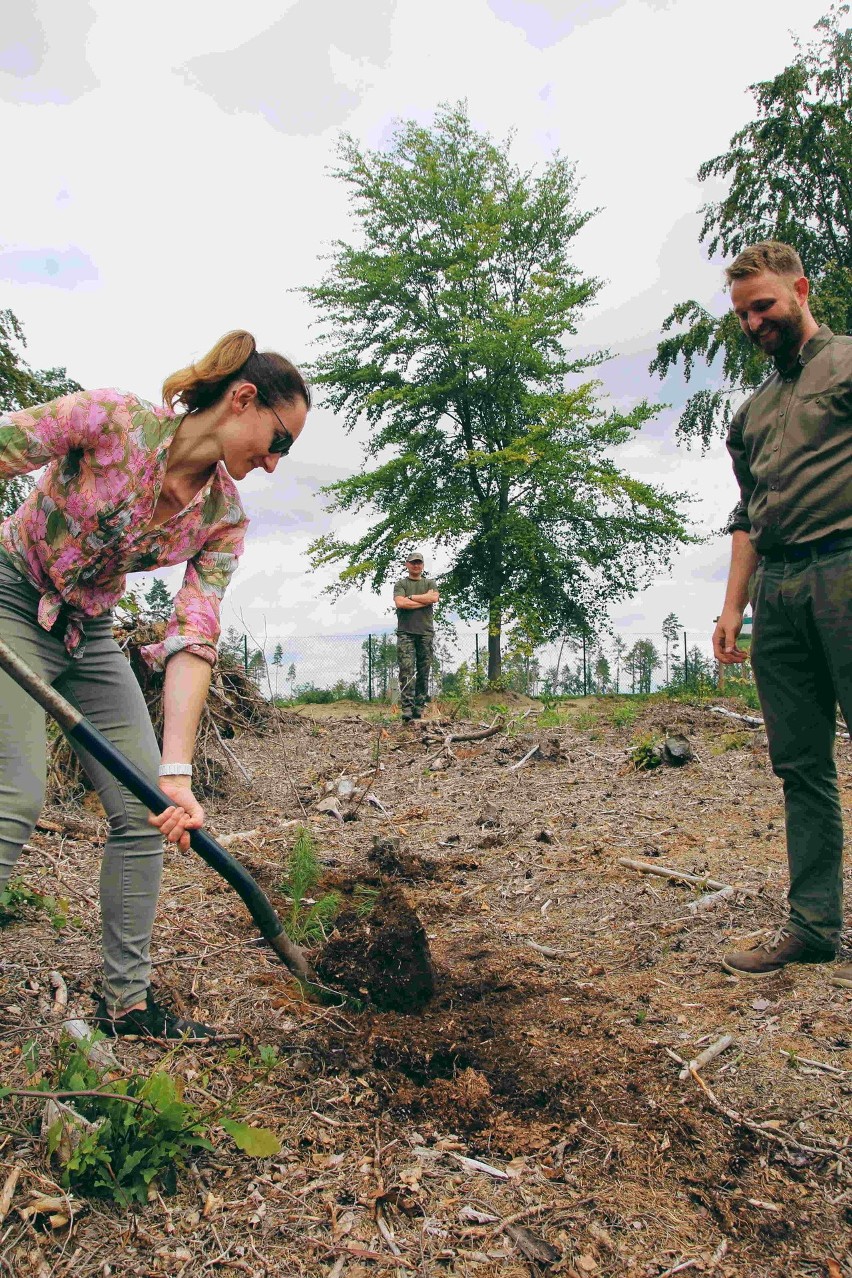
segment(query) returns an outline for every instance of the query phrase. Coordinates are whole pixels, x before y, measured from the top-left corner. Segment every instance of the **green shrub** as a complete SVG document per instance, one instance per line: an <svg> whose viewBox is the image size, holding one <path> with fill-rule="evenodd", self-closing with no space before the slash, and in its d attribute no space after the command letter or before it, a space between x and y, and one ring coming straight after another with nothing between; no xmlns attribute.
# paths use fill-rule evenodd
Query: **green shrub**
<svg viewBox="0 0 852 1278"><path fill-rule="evenodd" d="M650 770L659 766L662 761L661 741L652 734L645 734L634 739L634 743L629 756L633 767L637 770Z"/></svg>
<svg viewBox="0 0 852 1278"><path fill-rule="evenodd" d="M27 909L45 912L54 928L59 931L68 922L68 900L42 894L31 888L22 879L14 879L0 893L0 927L22 917Z"/></svg>
<svg viewBox="0 0 852 1278"><path fill-rule="evenodd" d="M167 1193L175 1192L178 1174L189 1159L214 1148L209 1136L214 1125L225 1130L240 1150L253 1157L268 1157L280 1152L280 1143L273 1132L238 1121L234 1116L235 1097L205 1113L184 1099L183 1081L160 1069L148 1075L135 1072L124 1078L106 1078L87 1060L88 1045L79 1045L66 1038L59 1042L55 1064L39 1085L24 1095L57 1092L66 1106L47 1131L48 1154L60 1157L62 1187L87 1196L108 1198L124 1207L145 1203L155 1182ZM257 1066L270 1072L279 1062L276 1050L261 1047ZM9 1094L9 1088L0 1088L0 1098Z"/></svg>

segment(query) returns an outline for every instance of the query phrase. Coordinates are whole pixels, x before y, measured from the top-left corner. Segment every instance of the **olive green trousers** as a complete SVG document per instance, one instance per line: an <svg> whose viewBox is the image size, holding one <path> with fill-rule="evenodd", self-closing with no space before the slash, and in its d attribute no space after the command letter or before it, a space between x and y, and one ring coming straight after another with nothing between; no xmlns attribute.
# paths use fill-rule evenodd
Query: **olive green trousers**
<svg viewBox="0 0 852 1278"><path fill-rule="evenodd" d="M835 761L837 704L849 726L852 721L852 550L847 549L792 562L761 559L755 581L753 637L751 657L764 718L773 770L783 783L789 878L789 930L828 957L837 951L843 924L843 824Z"/></svg>
<svg viewBox="0 0 852 1278"><path fill-rule="evenodd" d="M65 649L59 625L50 633L40 627L36 618L40 595L0 551L0 637L47 682L73 704L156 784L160 754L142 692L127 660L113 638L111 614L85 621L86 648L80 659L72 659ZM144 999L150 976L149 946L162 872L162 837L148 823L148 810L119 785L100 763L75 744L75 748L109 818L110 831L102 859L100 883L104 969L103 991L109 1008L113 1013ZM46 724L44 711L4 673L0 670L0 890L5 886L42 810L46 776ZM13 933L5 933L4 946L12 942Z"/></svg>

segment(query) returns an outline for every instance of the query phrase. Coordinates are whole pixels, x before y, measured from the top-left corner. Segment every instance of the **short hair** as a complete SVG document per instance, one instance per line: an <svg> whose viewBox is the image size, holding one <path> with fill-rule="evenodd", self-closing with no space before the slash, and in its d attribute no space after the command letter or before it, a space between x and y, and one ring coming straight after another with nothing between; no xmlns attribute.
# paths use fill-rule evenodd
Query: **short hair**
<svg viewBox="0 0 852 1278"><path fill-rule="evenodd" d="M799 254L790 246L779 241L767 240L748 247L741 252L726 269L725 273L728 284L736 280L760 274L766 271L779 275L791 275L798 278L804 275L804 268Z"/></svg>

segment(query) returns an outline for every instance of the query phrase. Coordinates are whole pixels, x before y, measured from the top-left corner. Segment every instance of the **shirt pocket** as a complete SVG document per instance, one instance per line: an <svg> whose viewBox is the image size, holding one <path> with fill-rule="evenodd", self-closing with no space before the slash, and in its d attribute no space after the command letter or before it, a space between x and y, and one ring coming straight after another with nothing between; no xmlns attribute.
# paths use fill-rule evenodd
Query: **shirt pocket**
<svg viewBox="0 0 852 1278"><path fill-rule="evenodd" d="M848 434L852 412L852 384L848 381L839 381L821 390L799 397L793 406L802 449L808 452L821 450L837 441L841 433Z"/></svg>

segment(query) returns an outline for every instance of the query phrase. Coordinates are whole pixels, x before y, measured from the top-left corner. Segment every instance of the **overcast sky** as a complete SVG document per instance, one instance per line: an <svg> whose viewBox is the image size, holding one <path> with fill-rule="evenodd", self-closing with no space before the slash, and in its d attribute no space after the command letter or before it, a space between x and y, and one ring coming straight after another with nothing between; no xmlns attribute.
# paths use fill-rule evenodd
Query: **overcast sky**
<svg viewBox="0 0 852 1278"><path fill-rule="evenodd" d="M438 103L466 98L474 124L499 138L516 129L515 157L521 165L543 164L556 149L577 162L583 206L601 210L575 241L577 266L607 281L579 336L582 347L609 347L617 357L601 374L619 408L645 396L675 404L685 396L679 376L662 385L647 374L662 322L674 302L693 296L719 313L726 305L720 262L708 262L698 242L700 206L715 195L694 177L701 162L725 150L731 135L754 115L748 84L781 71L793 55L793 33L807 41L828 0L743 4L741 0L357 0L153 0L134 6L112 0L3 0L0 28L0 119L5 175L0 232L1 306L11 306L25 327L33 366L63 365L85 386L115 385L157 399L164 375L205 351L227 329L246 326L262 344L303 361L312 357L310 309L292 288L318 280L329 240L351 235L346 192L328 173L342 129L369 147L382 146L398 117L430 123ZM316 488L360 466L362 437L346 434L328 410L314 410L298 448L273 478L253 476L241 487L255 526L225 608L226 625L244 617L253 632L277 636L366 630L391 624L390 600L362 593L331 601L307 564L306 546L330 525ZM699 532L718 528L737 497L723 446L702 457L675 445L669 410L619 453L620 464L636 475L694 495L693 517ZM655 632L672 609L699 641L720 609L728 554L725 538L680 552L672 572L611 613L618 628L637 634Z"/></svg>

